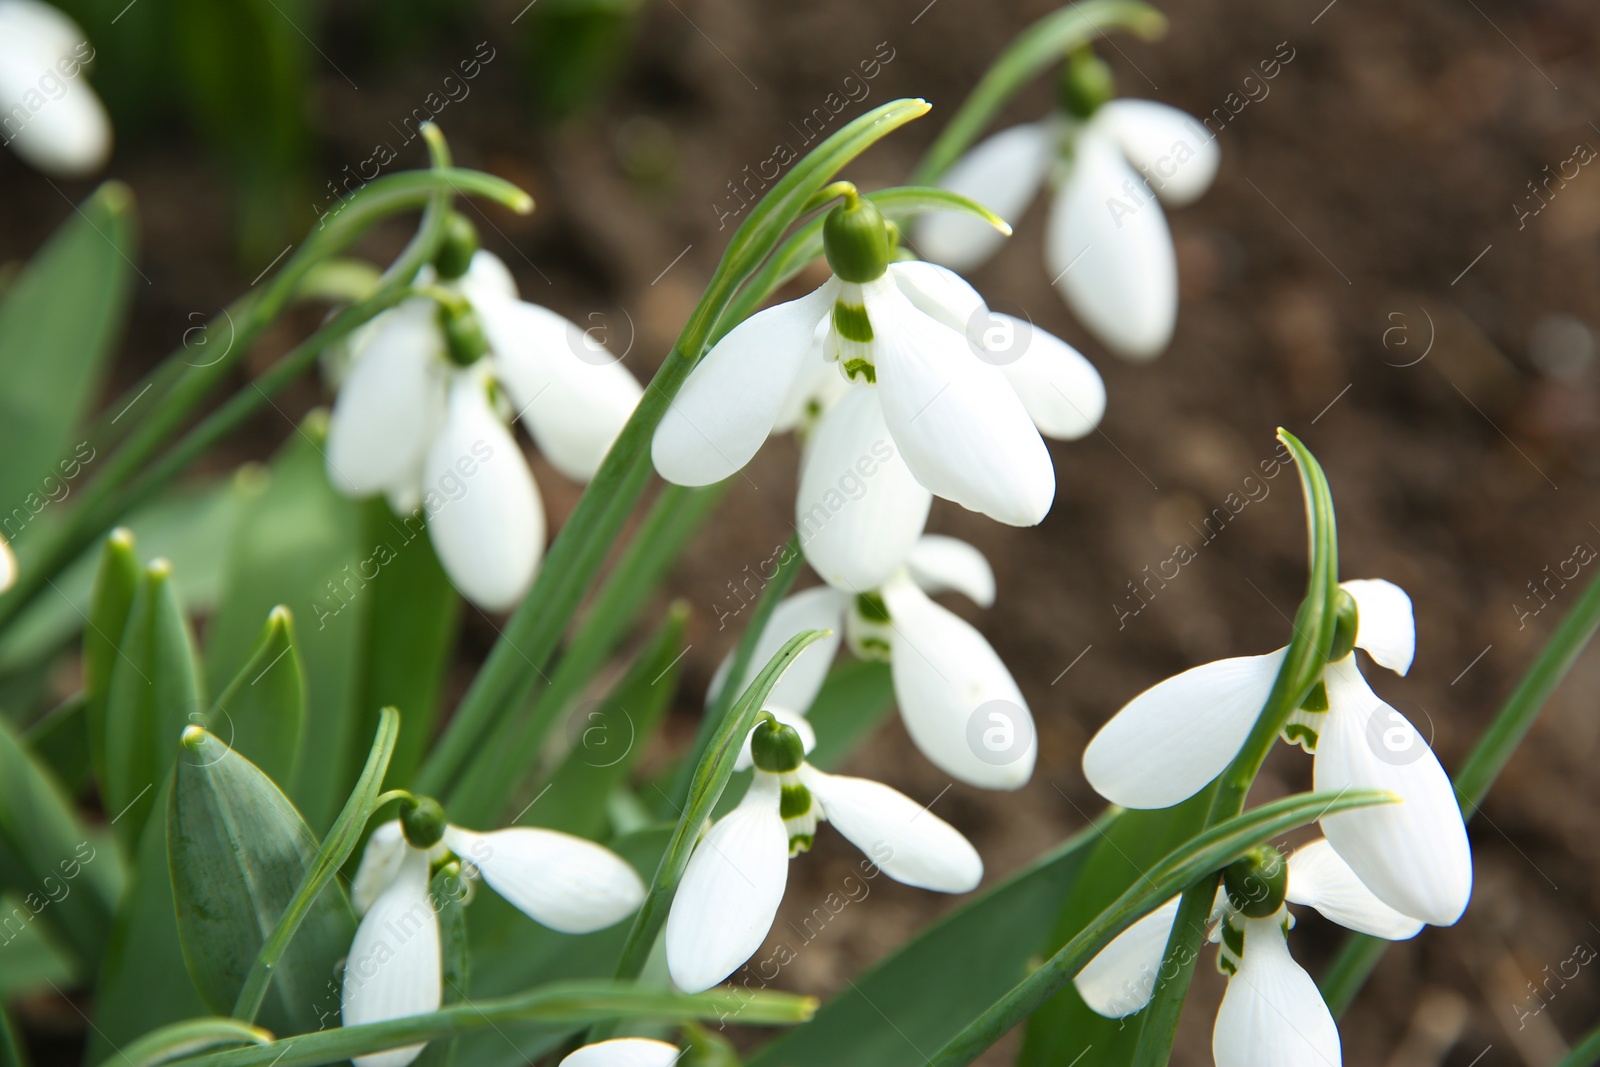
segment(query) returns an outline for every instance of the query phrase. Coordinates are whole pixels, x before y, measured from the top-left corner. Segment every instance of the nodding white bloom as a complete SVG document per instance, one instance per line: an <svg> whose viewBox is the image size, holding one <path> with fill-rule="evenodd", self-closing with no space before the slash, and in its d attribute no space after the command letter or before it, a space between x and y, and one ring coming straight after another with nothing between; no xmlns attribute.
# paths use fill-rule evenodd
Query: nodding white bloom
<svg viewBox="0 0 1600 1067"><path fill-rule="evenodd" d="M781 600L758 641L742 689L794 634L810 629L832 631L801 652L773 689L763 707L799 730L810 731L802 718L815 699L842 642L859 658L888 661L902 719L914 743L931 762L958 780L982 788L1016 790L1030 779L1038 749L1030 708L1012 676L989 642L964 619L931 600L929 595L949 590L961 592L983 607L993 606L996 582L987 560L973 546L954 538L928 534L918 540L900 565L879 587L859 592L822 585ZM731 656L713 681L712 696L724 685Z"/></svg>
<svg viewBox="0 0 1600 1067"><path fill-rule="evenodd" d="M583 1046L562 1059L557 1067L673 1067L683 1054L676 1046L658 1040L638 1038L618 1038Z"/></svg>
<svg viewBox="0 0 1600 1067"><path fill-rule="evenodd" d="M975 200L1009 221L1017 221L1047 182L1055 188L1045 240L1046 264L1053 282L1074 313L1100 341L1119 355L1136 359L1154 358L1168 346L1175 328L1178 302L1177 262L1171 234L1159 202L1178 207L1196 200L1212 182L1221 156L1215 137L1190 115L1169 106L1147 100L1109 100L1109 81L1092 89L1083 85L1070 63L1062 111L1040 122L1008 128L981 142L951 167L939 184ZM997 250L1001 237L969 216L940 211L921 218L916 228L916 245L932 259L962 272L977 267Z"/></svg>
<svg viewBox="0 0 1600 1067"><path fill-rule="evenodd" d="M460 860L464 880L482 878L497 894L536 921L560 933L586 933L612 925L636 909L644 898L644 884L627 862L598 844L560 832L523 827L480 833L447 824L437 802L420 797L403 809L402 818L377 827L369 840L352 885L352 901L362 918L348 954L341 994L343 1024L353 1025L390 1020L437 1010L441 1003L441 947L437 911L445 903L434 899L430 889L430 870L452 854ZM420 1044L355 1058L358 1067L405 1067L422 1051ZM467 881L456 881L448 892L466 891Z"/></svg>
<svg viewBox="0 0 1600 1067"><path fill-rule="evenodd" d="M1096 376L1087 388L1082 358L1054 338L1028 346L1026 352L997 354L966 334L992 325L983 300L950 271L918 261L891 263L887 225L871 202L851 195L826 217L824 246L835 275L806 297L763 310L735 326L690 373L655 433L652 452L657 471L677 485L705 485L725 479L744 467L774 430L791 428L834 396L839 414L817 430L811 483L801 491L802 506L821 479L851 477L856 463L887 455L892 471L875 477L875 502L837 525L840 539L873 517L894 512L896 530L919 526L931 496L939 496L1013 526L1035 525L1054 501L1055 474L1040 432L1069 436L1093 426L1105 401Z"/></svg>
<svg viewBox="0 0 1600 1067"><path fill-rule="evenodd" d="M636 379L575 324L547 309L519 300L510 273L498 258L482 250L457 255L465 270L438 286L463 300L459 307L442 309L433 299L418 297L377 316L352 340L352 362L333 409L326 451L329 480L351 496L386 494L397 512L424 511L431 540L450 579L468 599L486 610L505 610L521 599L535 575L546 542L546 517L533 475L505 420L514 412L556 470L580 482L591 477L642 394Z"/></svg>
<svg viewBox="0 0 1600 1067"><path fill-rule="evenodd" d="M747 741L756 773L740 805L710 828L693 852L671 906L665 929L666 962L673 981L686 992L699 992L718 984L761 948L784 894L789 858L810 848L818 822L829 821L891 878L911 886L949 893L969 892L981 882L983 867L976 850L958 831L913 800L887 786L866 779L825 774L804 761L805 738L793 728L774 719L762 719Z"/></svg>
<svg viewBox="0 0 1600 1067"><path fill-rule="evenodd" d="M109 160L113 132L105 108L88 83L82 71L96 53L77 24L55 8L38 0L0 0L0 110L6 114L5 139L31 166L60 177L81 177L99 170Z"/></svg>
<svg viewBox="0 0 1600 1067"><path fill-rule="evenodd" d="M1324 839L1297 850L1285 864L1275 849L1260 849L1226 869L1213 914L1212 940L1221 942L1218 967L1231 977L1213 1029L1213 1056L1218 1067L1337 1067L1342 1061L1337 1027L1312 978L1290 957L1286 934L1295 922L1285 903L1310 906L1341 926L1380 938L1402 940L1415 936L1424 925L1381 902ZM1073 980L1089 1008L1106 1017L1119 1018L1141 1010L1151 998L1180 901L1175 897L1128 928L1101 951Z"/></svg>
<svg viewBox="0 0 1600 1067"><path fill-rule="evenodd" d="M1327 815L1320 822L1329 842L1381 900L1408 916L1436 925L1453 924L1465 910L1472 887L1471 852L1453 785L1429 746L1406 717L1372 693L1354 660L1354 648L1364 649L1376 663L1404 675L1416 651L1412 602L1401 588L1382 579L1344 582L1334 646L1320 685L1284 728L1283 737L1315 754L1313 777L1316 790L1377 789L1394 793L1401 802ZM1213 780L1236 756L1265 705L1286 650L1264 655L1226 659L1193 668L1140 693L1099 730L1085 751L1082 764L1090 784L1111 802L1130 808L1162 808L1181 802Z"/></svg>

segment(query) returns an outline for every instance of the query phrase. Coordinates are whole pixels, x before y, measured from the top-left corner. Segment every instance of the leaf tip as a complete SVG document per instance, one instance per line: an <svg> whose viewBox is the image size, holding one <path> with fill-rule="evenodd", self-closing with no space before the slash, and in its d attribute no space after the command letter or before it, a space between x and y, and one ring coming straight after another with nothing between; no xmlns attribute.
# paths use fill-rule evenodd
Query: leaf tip
<svg viewBox="0 0 1600 1067"><path fill-rule="evenodd" d="M205 743L207 732L203 727L197 724L191 724L185 727L180 737L180 744L192 751L198 750Z"/></svg>
<svg viewBox="0 0 1600 1067"><path fill-rule="evenodd" d="M133 532L126 527L119 526L111 531L107 538L108 546L120 550L132 550L135 544L135 538Z"/></svg>
<svg viewBox="0 0 1600 1067"><path fill-rule="evenodd" d="M164 557L160 557L151 561L146 568L147 575L153 582L163 582L170 578L173 570L172 562Z"/></svg>

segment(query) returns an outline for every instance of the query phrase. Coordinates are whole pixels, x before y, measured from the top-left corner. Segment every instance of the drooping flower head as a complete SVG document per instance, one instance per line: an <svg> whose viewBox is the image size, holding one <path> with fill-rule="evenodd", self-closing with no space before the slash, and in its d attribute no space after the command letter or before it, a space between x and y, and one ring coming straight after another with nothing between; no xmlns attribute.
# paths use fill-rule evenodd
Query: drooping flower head
<svg viewBox="0 0 1600 1067"><path fill-rule="evenodd" d="M672 1067L680 1061L685 1052L664 1041L640 1038L618 1038L582 1046L562 1059L558 1067Z"/></svg>
<svg viewBox="0 0 1600 1067"><path fill-rule="evenodd" d="M374 829L352 883L352 903L362 917L348 955L341 992L341 1014L345 1025L379 1022L434 1011L441 1005L441 949L437 901L430 890L431 873L447 862L458 861L464 882L456 881L458 890L478 877L507 901L540 924L562 933L586 933L612 925L636 909L644 898L644 884L628 863L598 844L556 831L519 827L479 833L448 824L438 803L426 797L403 802L401 817ZM406 1067L424 1047L415 1045L355 1058L357 1067Z"/></svg>
<svg viewBox="0 0 1600 1067"><path fill-rule="evenodd" d="M686 992L700 992L722 981L758 950L769 932L784 894L789 858L809 850L819 823L830 822L885 873L904 884L948 893L970 892L982 879L982 860L960 832L905 795L876 781L823 773L805 761L808 736L770 716L756 725L747 744L755 775L738 807L713 825L692 854L673 901L665 929L667 965L674 982Z"/></svg>
<svg viewBox="0 0 1600 1067"><path fill-rule="evenodd" d="M0 100L6 108L2 139L31 165L51 175L70 178L88 175L104 167L112 147L112 129L104 107L88 83L85 68L96 53L77 24L55 8L38 0L0 0Z"/></svg>
<svg viewBox="0 0 1600 1067"><path fill-rule="evenodd" d="M1221 159L1215 136L1190 115L1162 103L1111 98L1110 70L1090 53L1075 56L1064 68L1060 111L1039 122L1010 128L990 136L954 164L939 184L975 200L1009 221L1018 221L1046 183L1054 188L1045 240L1046 264L1053 283L1076 315L1105 346L1128 358L1147 359L1159 355L1172 340L1178 304L1176 253L1160 202L1176 208L1194 201L1209 187ZM963 272L978 266L997 250L1000 241L964 215L941 211L924 217L914 231L916 243L931 259Z"/></svg>
<svg viewBox="0 0 1600 1067"><path fill-rule="evenodd" d="M423 510L431 539L446 573L467 598L482 608L501 611L514 605L531 583L543 553L547 530L543 507L533 476L505 420L512 413L528 428L543 454L559 472L580 482L591 477L643 393L633 376L577 325L550 310L519 300L515 283L502 261L477 247L470 225L455 215L432 297L416 297L374 318L351 342L352 362L333 409L327 447L328 475L335 486L354 496L385 494L399 514Z"/></svg>
<svg viewBox="0 0 1600 1067"><path fill-rule="evenodd" d="M1320 822L1329 842L1378 898L1405 915L1436 925L1452 925L1465 910L1472 887L1471 851L1454 788L1435 755L1408 719L1373 693L1355 662L1354 650L1363 649L1380 665L1402 674L1409 670L1416 650L1411 599L1397 586L1381 579L1343 582L1338 628L1322 682L1284 728L1284 738L1314 753L1313 781L1317 790L1374 789L1392 792L1401 802L1327 815ZM1193 668L1140 693L1099 730L1083 754L1084 774L1100 795L1127 808L1163 808L1187 799L1220 774L1237 755L1267 700L1286 650L1263 655L1227 659Z"/></svg>

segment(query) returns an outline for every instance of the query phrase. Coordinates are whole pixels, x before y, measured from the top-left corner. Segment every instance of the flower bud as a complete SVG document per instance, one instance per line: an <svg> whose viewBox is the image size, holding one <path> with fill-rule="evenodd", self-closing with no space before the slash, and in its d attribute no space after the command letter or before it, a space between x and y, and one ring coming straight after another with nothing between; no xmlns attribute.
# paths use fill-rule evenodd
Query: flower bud
<svg viewBox="0 0 1600 1067"><path fill-rule="evenodd" d="M890 244L887 225L880 211L871 201L853 194L846 194L844 202L833 208L826 217L823 228L824 250L833 273L844 282L863 283L875 280L885 273L889 260Z"/></svg>
<svg viewBox="0 0 1600 1067"><path fill-rule="evenodd" d="M757 768L770 773L786 773L797 770L804 759L804 745L798 733L792 727L782 724L771 718L766 718L755 727L751 740L753 762Z"/></svg>
<svg viewBox="0 0 1600 1067"><path fill-rule="evenodd" d="M400 820L403 833L407 841L412 847L423 850L430 849L441 840L447 824L443 807L431 797L410 797L400 803Z"/></svg>
<svg viewBox="0 0 1600 1067"><path fill-rule="evenodd" d="M1355 646L1359 625L1359 614L1356 602L1350 593L1340 587L1338 591L1338 603L1336 608L1334 637L1329 655L1329 663L1338 662L1351 654Z"/></svg>
<svg viewBox="0 0 1600 1067"><path fill-rule="evenodd" d="M1224 869L1223 880L1231 905L1246 917L1259 919L1272 917L1283 905L1286 894L1288 875L1287 866L1280 851L1269 846L1262 846L1254 849Z"/></svg>
<svg viewBox="0 0 1600 1067"><path fill-rule="evenodd" d="M448 357L456 366L469 367L487 353L488 342L477 314L465 300L439 306L439 322L446 339Z"/></svg>
<svg viewBox="0 0 1600 1067"><path fill-rule="evenodd" d="M1061 108L1077 119L1087 119L1102 105L1115 95L1114 76L1109 66L1087 46L1073 53L1063 68L1059 91Z"/></svg>
<svg viewBox="0 0 1600 1067"><path fill-rule="evenodd" d="M451 211L446 219L442 241L434 263L440 277L447 280L461 277L468 271L473 256L479 247L479 238L475 226L460 213Z"/></svg>

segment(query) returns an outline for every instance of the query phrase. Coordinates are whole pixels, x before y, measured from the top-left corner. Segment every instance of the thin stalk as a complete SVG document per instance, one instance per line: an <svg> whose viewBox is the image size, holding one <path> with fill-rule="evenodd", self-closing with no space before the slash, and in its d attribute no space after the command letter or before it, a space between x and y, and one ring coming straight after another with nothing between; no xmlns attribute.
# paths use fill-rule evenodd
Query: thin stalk
<svg viewBox="0 0 1600 1067"><path fill-rule="evenodd" d="M1591 1067L1600 1062L1600 1025L1590 1031L1553 1067Z"/></svg>

